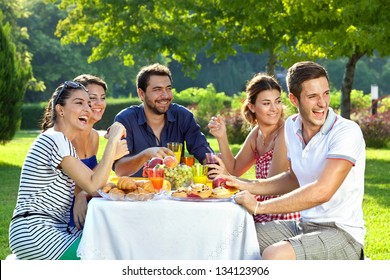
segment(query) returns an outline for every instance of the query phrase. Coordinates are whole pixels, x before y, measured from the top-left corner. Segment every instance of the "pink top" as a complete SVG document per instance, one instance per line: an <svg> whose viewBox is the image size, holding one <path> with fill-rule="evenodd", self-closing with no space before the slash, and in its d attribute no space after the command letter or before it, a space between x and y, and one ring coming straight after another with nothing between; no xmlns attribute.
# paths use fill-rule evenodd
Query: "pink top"
<svg viewBox="0 0 390 280"><path fill-rule="evenodd" d="M256 179L262 179L267 178L270 166L273 156L274 148L273 148L260 157L256 149L255 151L256 173ZM300 212L293 212L295 213L277 214L261 214L254 216L255 223L268 222L274 220L300 220ZM273 196L269 196L257 195L256 197L257 201L263 201L278 197L277 195Z"/></svg>

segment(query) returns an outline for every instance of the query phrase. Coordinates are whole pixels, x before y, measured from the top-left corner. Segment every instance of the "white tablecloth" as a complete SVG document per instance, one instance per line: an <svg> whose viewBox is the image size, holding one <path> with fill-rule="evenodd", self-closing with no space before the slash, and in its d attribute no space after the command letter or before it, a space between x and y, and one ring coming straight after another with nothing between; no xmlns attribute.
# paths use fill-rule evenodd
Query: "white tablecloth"
<svg viewBox="0 0 390 280"><path fill-rule="evenodd" d="M82 259L137 260L175 260L236 259L260 259L259 248L253 218L245 209L233 202L187 202L165 199L142 202L116 201L111 201L100 198L93 198L89 203L87 215L82 237L78 250L78 254Z"/></svg>

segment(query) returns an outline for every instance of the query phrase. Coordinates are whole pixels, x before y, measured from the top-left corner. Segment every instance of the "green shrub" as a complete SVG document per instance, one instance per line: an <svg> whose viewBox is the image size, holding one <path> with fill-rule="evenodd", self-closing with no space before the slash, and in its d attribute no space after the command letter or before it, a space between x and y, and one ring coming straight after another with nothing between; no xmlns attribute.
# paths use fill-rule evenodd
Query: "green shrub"
<svg viewBox="0 0 390 280"><path fill-rule="evenodd" d="M106 130L113 122L116 115L122 110L130 106L135 105L139 105L141 102L139 98L137 97L133 97L131 98L111 99L107 99L107 106L104 114L101 120L94 125L94 128L98 130Z"/></svg>
<svg viewBox="0 0 390 280"><path fill-rule="evenodd" d="M46 103L41 102L43 103L37 103L23 104L21 112L22 113L21 130L41 130L40 124L42 119L46 104Z"/></svg>
<svg viewBox="0 0 390 280"><path fill-rule="evenodd" d="M294 107L289 98L287 93L282 92L281 97L283 105L283 107L285 119L290 116L297 113L297 109Z"/></svg>
<svg viewBox="0 0 390 280"><path fill-rule="evenodd" d="M132 98L125 98L117 99L107 98L107 106L103 118L99 122L94 125L95 129L101 130L105 130L112 124L115 117L117 113L126 108L132 105L139 105L141 101L140 101L138 97ZM47 104L46 102L41 102L43 103L23 104L22 109L22 115L21 130L40 130L40 124L45 108Z"/></svg>
<svg viewBox="0 0 390 280"><path fill-rule="evenodd" d="M361 112L363 110L368 109L371 105L371 96L368 94L364 94L364 92L359 90L352 90L351 93L351 113L354 114ZM332 90L331 92L330 99L330 107L332 107L337 113L340 109L341 95L341 91L336 90Z"/></svg>
<svg viewBox="0 0 390 280"><path fill-rule="evenodd" d="M227 133L229 144L243 144L247 136L250 131L250 126L246 123L241 114L240 110L235 110L229 109L224 111L222 115L225 121Z"/></svg>
<svg viewBox="0 0 390 280"><path fill-rule="evenodd" d="M390 96L379 101L378 104L377 114L373 115L371 113L370 108L364 110L360 113L360 117L356 121L360 126L362 130L366 143L368 147L378 148L389 147L390 145Z"/></svg>
<svg viewBox="0 0 390 280"><path fill-rule="evenodd" d="M197 97L196 92L199 90L196 88L189 88L177 93L174 89L173 91L174 101L174 103L176 103L186 107L190 107L198 103L199 102L199 98Z"/></svg>
<svg viewBox="0 0 390 280"><path fill-rule="evenodd" d="M206 89L202 88L189 88L180 92L180 96L192 100L191 104L194 104L188 107L193 113L204 134L209 136L208 128L207 126L209 122L211 117L220 114L224 108L230 108L231 101L231 97L225 95L225 93L217 93L213 85L209 84Z"/></svg>

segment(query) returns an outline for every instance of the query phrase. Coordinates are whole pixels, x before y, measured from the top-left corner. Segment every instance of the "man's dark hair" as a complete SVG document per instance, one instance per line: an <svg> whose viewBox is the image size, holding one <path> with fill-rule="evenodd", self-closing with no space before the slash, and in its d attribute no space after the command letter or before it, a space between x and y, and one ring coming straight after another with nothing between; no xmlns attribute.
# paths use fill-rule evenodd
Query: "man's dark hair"
<svg viewBox="0 0 390 280"><path fill-rule="evenodd" d="M305 61L296 63L288 69L286 80L288 92L293 94L300 101L300 94L302 90L302 83L308 80L324 77L329 81L327 72L324 67L323 67L317 63L309 61Z"/></svg>
<svg viewBox="0 0 390 280"><path fill-rule="evenodd" d="M158 63L156 63L151 65L142 67L137 76L137 89L139 88L146 92L146 89L148 85L149 79L150 81L150 76L154 75L163 76L168 76L172 84L172 76L170 71L168 67L165 66Z"/></svg>

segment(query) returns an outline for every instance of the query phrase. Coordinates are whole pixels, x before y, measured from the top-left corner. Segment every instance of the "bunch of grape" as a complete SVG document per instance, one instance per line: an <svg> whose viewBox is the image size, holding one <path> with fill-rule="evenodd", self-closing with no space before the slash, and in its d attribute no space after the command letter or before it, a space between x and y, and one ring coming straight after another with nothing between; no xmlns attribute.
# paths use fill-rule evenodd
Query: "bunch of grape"
<svg viewBox="0 0 390 280"><path fill-rule="evenodd" d="M169 181L171 183L173 190L174 188L178 189L180 187L186 187L190 185L192 183L193 179L192 171L191 167L188 166L184 164L180 164L173 168L170 168L166 166L164 168L164 172L165 180Z"/></svg>

